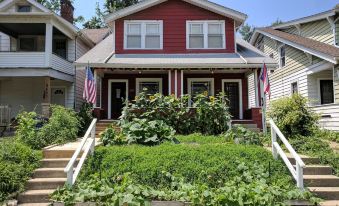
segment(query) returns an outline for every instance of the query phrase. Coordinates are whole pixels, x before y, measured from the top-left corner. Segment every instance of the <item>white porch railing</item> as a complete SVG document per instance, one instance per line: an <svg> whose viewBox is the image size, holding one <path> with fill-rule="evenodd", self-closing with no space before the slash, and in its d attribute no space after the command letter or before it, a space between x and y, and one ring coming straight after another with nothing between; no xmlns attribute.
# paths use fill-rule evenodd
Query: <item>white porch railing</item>
<svg viewBox="0 0 339 206"><path fill-rule="evenodd" d="M94 119L88 129L79 146L76 150L72 157L70 161L64 170L64 171L67 175L67 184L71 185L72 186L75 182L87 157L89 153L93 154L95 147L95 136L97 119ZM74 166L79 155L83 150L83 153L77 166L74 171Z"/></svg>
<svg viewBox="0 0 339 206"><path fill-rule="evenodd" d="M303 169L306 165L305 164L301 158L293 148L285 137L280 130L276 125L273 120L270 120L271 129L272 143L272 149L273 157L278 160L278 155L280 156L288 168L297 183L297 187L301 188L299 189L304 189L303 176ZM295 160L296 165L294 167L281 147L277 141L277 137L281 140L287 149Z"/></svg>

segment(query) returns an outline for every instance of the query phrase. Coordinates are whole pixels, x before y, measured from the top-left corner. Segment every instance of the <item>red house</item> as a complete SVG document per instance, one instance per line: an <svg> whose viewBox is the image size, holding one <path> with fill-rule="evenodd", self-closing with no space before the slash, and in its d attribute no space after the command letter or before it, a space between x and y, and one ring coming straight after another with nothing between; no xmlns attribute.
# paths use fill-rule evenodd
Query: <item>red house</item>
<svg viewBox="0 0 339 206"><path fill-rule="evenodd" d="M277 67L276 62L246 42L236 37L237 29L246 21L247 15L242 13L205 0L146 0L137 4L110 14L106 19L112 33L94 48L78 60L76 64L79 73L85 65L93 68L96 77L98 94L96 108L97 115L102 119L114 119L120 116L123 105L123 99L133 100L146 87L149 93L161 93L165 95L178 95L189 94L193 95L207 91L211 95L215 95L221 92L225 92L230 100L230 111L235 121L256 124L261 127L258 81L259 71L264 61L271 69Z"/></svg>

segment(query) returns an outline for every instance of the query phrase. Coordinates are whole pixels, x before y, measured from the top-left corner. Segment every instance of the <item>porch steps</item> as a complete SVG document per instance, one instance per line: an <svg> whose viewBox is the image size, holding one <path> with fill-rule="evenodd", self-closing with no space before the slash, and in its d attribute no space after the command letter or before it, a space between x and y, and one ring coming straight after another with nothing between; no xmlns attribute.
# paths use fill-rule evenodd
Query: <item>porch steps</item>
<svg viewBox="0 0 339 206"><path fill-rule="evenodd" d="M235 126L240 126L245 128L251 131L255 132L259 132L261 131L260 128L259 129L257 125L254 121L250 120L232 120L232 125Z"/></svg>
<svg viewBox="0 0 339 206"><path fill-rule="evenodd" d="M320 161L318 158L306 156L304 155L300 155L303 161L305 162L306 166L303 171L304 171L304 183L307 188L313 193L319 197L326 200L319 205L323 206L339 206L339 177L333 175L333 168L330 166L320 165ZM292 164L296 164L291 154L286 154Z"/></svg>
<svg viewBox="0 0 339 206"><path fill-rule="evenodd" d="M101 121L97 122L96 127L96 138L100 138L100 133L104 132L109 126L113 124L115 129L118 131L121 129L119 127L114 125L115 122L116 124L116 121L110 120L99 120Z"/></svg>
<svg viewBox="0 0 339 206"><path fill-rule="evenodd" d="M28 180L25 186L26 191L22 193L18 196L18 201L19 205L26 206L44 206L50 204L49 196L59 187L63 187L67 179L64 170L70 160L71 157L75 151L75 148L67 147L67 144L63 150L63 146L56 146L43 149L43 155L44 159L41 160L41 167L35 170L32 179ZM77 159L76 165L78 163L80 159Z"/></svg>

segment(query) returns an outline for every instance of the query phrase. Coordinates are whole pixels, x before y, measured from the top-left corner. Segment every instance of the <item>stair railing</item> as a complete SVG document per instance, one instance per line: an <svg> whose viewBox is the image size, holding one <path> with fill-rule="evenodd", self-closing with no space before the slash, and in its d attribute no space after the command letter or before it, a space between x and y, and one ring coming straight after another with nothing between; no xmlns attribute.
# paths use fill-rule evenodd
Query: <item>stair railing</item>
<svg viewBox="0 0 339 206"><path fill-rule="evenodd" d="M272 153L274 158L278 160L278 155L280 156L288 168L296 182L297 182L297 187L301 189L304 189L303 176L303 169L306 165L298 154L293 148L285 137L277 126L271 118L270 123L271 128L272 148ZM277 136L285 146L295 160L296 166L294 167L283 150L280 146L277 140Z"/></svg>
<svg viewBox="0 0 339 206"><path fill-rule="evenodd" d="M74 184L88 155L89 154L93 154L95 147L95 139L96 127L97 119L93 119L81 142L79 146L76 150L68 164L64 170L64 171L67 175L67 184L71 186ZM79 161L74 171L74 166L76 162L79 155L83 150L83 153Z"/></svg>

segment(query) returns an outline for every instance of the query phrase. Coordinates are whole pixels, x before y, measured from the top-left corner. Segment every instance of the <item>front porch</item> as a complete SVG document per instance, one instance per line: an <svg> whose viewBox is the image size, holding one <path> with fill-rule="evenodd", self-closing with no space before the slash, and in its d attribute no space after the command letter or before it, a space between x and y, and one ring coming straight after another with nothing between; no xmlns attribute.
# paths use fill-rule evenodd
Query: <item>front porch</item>
<svg viewBox="0 0 339 206"><path fill-rule="evenodd" d="M199 94L206 93L210 96L214 96L224 91L229 100L230 112L235 122L243 122L256 124L258 128L262 128L261 109L259 108L258 85L258 69L172 69L108 69L96 68L94 71L97 82L97 102L95 110L96 116L100 119L118 119L121 113L125 100L133 101L137 95L146 89L149 94L160 93L164 95L174 95L177 97L188 94L193 96Z"/></svg>

